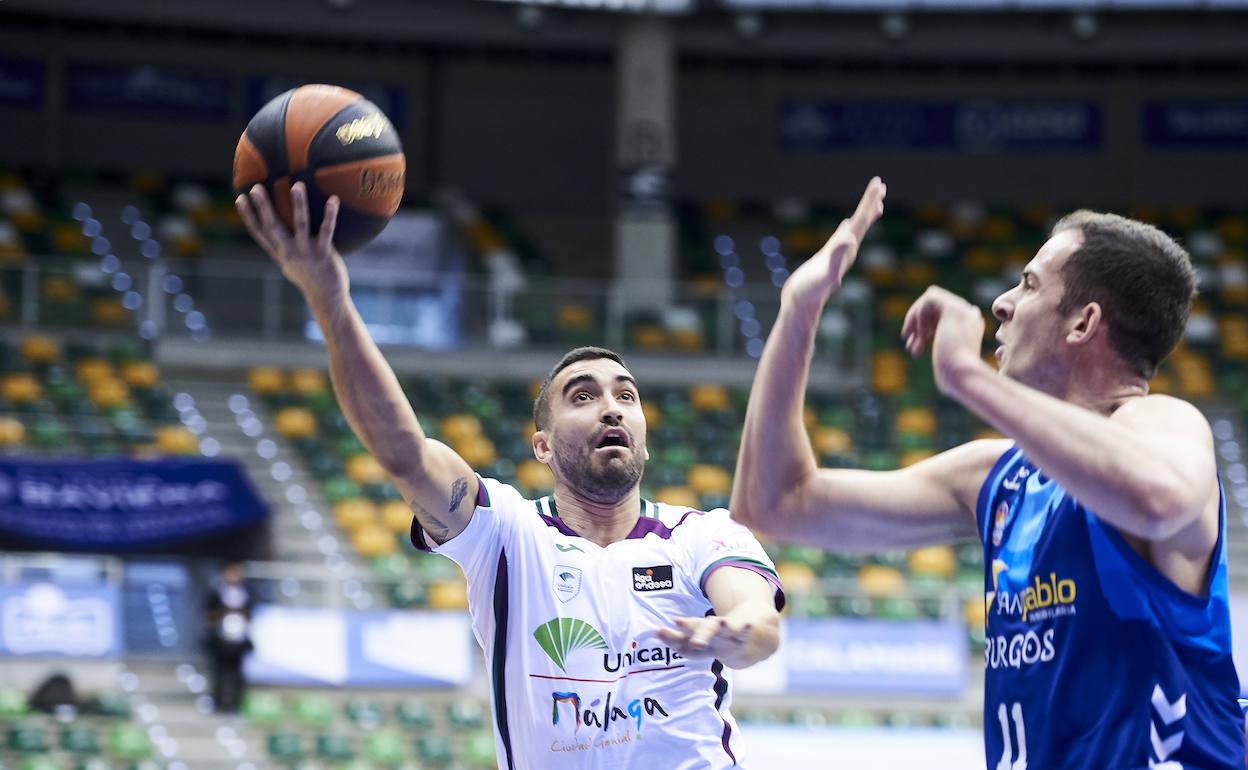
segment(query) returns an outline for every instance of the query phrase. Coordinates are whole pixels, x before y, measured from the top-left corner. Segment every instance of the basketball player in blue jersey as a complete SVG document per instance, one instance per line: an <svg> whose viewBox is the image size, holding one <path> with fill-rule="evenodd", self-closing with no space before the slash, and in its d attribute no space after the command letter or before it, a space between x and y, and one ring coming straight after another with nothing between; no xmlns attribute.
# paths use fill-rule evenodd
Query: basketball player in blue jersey
<svg viewBox="0 0 1248 770"><path fill-rule="evenodd" d="M1080 211L1061 219L1014 287L994 301L999 374L980 358L984 321L978 308L943 289L931 287L911 307L902 326L905 346L916 357L930 349L938 388L992 425L1008 439L974 441L898 471L884 472L818 468L803 423L803 399L816 329L826 300L840 285L868 228L883 213L884 184L874 179L854 214L783 287L781 311L762 354L748 408L731 509L735 518L771 537L847 552L902 548L980 537L984 545L987 619L984 729L988 770L1142 768L1239 770L1245 766L1244 720L1236 700L1240 686L1232 660L1227 600L1226 519L1210 428L1192 404L1148 392L1149 378L1182 337L1195 288L1188 253L1158 229L1123 217Z"/></svg>
<svg viewBox="0 0 1248 770"><path fill-rule="evenodd" d="M343 260L331 245L339 202L331 197L318 237L310 234L306 190L299 182L292 187L293 234L279 222L262 186L235 201L247 228L303 294L326 339L334 390L351 427L390 475L414 513L412 543L452 559L465 571L473 630L484 652L490 677L498 767L507 770L618 770L622 768L713 770L751 767L731 712L731 668L744 668L773 654L779 643L779 612L784 600L772 563L752 534L721 509L704 512L642 499L639 487L648 453L639 386L618 355L602 348L579 348L562 357L543 383L534 405L533 452L555 476L554 494L532 501L504 481L478 476L451 447L426 437L392 370L370 337L351 299Z"/></svg>

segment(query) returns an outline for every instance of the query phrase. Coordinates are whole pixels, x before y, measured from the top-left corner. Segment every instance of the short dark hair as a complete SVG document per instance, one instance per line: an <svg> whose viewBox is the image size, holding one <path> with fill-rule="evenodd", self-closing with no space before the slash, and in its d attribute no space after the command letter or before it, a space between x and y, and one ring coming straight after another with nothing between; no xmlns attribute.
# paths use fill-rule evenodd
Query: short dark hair
<svg viewBox="0 0 1248 770"><path fill-rule="evenodd" d="M1053 228L1052 235L1075 228L1082 233L1083 243L1069 257L1061 269L1065 289L1058 312L1068 313L1092 301L1101 305L1112 348L1135 373L1149 379L1182 338L1196 291L1196 277L1189 253L1172 238L1154 226L1113 214L1079 210L1060 219Z"/></svg>
<svg viewBox="0 0 1248 770"><path fill-rule="evenodd" d="M550 386L558 373L573 364L581 361L597 359L606 359L611 360L626 368L628 368L621 356L613 351L602 347L586 346L576 348L566 353L545 378L534 401L533 412L534 422L538 430L543 430L550 417L550 405L549 392Z"/></svg>

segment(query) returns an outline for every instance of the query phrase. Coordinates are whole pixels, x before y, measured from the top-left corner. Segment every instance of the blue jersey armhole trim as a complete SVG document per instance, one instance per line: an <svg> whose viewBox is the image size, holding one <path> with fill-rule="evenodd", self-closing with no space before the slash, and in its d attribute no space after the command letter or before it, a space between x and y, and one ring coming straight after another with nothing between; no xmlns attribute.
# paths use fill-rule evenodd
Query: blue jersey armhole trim
<svg viewBox="0 0 1248 770"><path fill-rule="evenodd" d="M1000 483L1000 478L1009 464L1021 450L1015 444L1005 451L995 462L985 479L979 493L976 507L977 527L981 536L981 542L987 543L988 538L988 526L991 519L988 513L987 508L994 491Z"/></svg>
<svg viewBox="0 0 1248 770"><path fill-rule="evenodd" d="M1213 599L1213 582L1221 564L1225 560L1226 504L1223 486L1219 477L1218 481L1219 499L1219 524L1218 535L1204 582L1204 597L1198 597L1181 589L1155 567L1131 548L1117 528L1097 518L1094 512L1085 509L1105 531L1108 540L1135 572L1151 586L1168 597L1197 609L1207 608Z"/></svg>

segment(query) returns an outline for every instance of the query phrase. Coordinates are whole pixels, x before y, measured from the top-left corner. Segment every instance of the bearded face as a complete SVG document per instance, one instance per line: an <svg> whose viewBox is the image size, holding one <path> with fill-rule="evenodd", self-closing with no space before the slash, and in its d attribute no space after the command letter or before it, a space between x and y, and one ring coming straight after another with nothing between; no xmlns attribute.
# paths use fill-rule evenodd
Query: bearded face
<svg viewBox="0 0 1248 770"><path fill-rule="evenodd" d="M598 436L581 443L555 441L552 446L557 472L569 486L589 499L602 502L613 502L622 499L639 483L644 471L645 459L643 448L636 447L633 436L625 428L604 425Z"/></svg>
<svg viewBox="0 0 1248 770"><path fill-rule="evenodd" d="M549 423L533 437L536 457L549 466L557 479L577 494L600 503L614 503L628 495L640 482L648 455L645 444L646 425L635 381L623 366L609 359L590 359L572 364L551 383L552 392Z"/></svg>

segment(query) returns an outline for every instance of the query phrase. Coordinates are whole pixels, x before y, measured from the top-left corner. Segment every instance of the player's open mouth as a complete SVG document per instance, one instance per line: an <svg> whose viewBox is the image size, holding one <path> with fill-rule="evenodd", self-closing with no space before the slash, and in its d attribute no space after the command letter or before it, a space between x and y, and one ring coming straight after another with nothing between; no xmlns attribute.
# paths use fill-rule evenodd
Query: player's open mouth
<svg viewBox="0 0 1248 770"><path fill-rule="evenodd" d="M600 437L595 447L597 449L601 449L615 447L622 447L627 448L631 446L629 435L623 428L609 428Z"/></svg>

